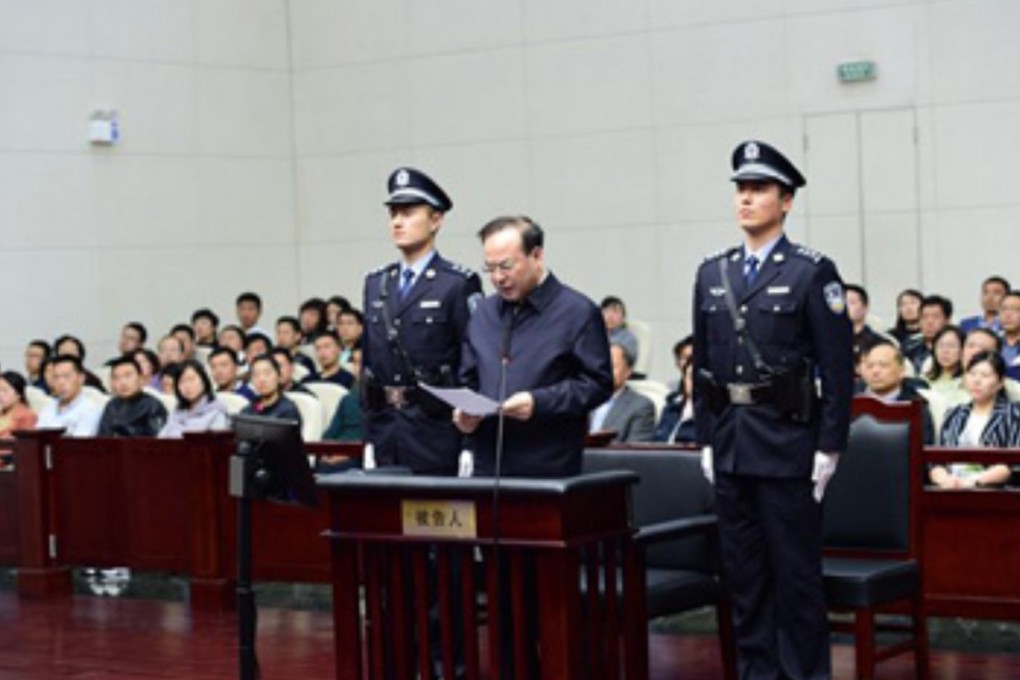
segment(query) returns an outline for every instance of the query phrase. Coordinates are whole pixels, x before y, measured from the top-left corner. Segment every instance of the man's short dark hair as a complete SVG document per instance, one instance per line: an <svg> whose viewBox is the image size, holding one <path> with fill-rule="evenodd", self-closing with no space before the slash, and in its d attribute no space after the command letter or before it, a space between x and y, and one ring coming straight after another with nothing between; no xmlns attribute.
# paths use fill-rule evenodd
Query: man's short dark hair
<svg viewBox="0 0 1020 680"><path fill-rule="evenodd" d="M290 326L296 333L301 334L301 328L298 318L288 315L286 316L282 316L276 320L276 326L283 324Z"/></svg>
<svg viewBox="0 0 1020 680"><path fill-rule="evenodd" d="M170 340L177 343L178 347L183 354L185 350L184 343L175 335L171 333L163 336L157 344L157 348L161 344L166 340Z"/></svg>
<svg viewBox="0 0 1020 680"><path fill-rule="evenodd" d="M953 307L952 301L943 296L934 294L923 297L921 304L921 310L930 306L939 306L947 320L952 317Z"/></svg>
<svg viewBox="0 0 1020 680"><path fill-rule="evenodd" d="M480 229L478 236L483 244L491 235L508 228L516 228L521 235L523 252L528 255L537 247L544 247L544 233L540 225L529 217L522 215L516 216L502 216L491 220Z"/></svg>
<svg viewBox="0 0 1020 680"><path fill-rule="evenodd" d="M859 284L844 284L844 289L846 293L854 292L858 295L865 306L870 306L870 301L869 296L865 288Z"/></svg>
<svg viewBox="0 0 1020 680"><path fill-rule="evenodd" d="M974 328L967 332L965 340L971 336L977 334L984 334L994 341L996 352L1001 352L1002 348L1002 340L1000 336L989 328L981 327Z"/></svg>
<svg viewBox="0 0 1020 680"><path fill-rule="evenodd" d="M905 363L905 358L899 344L890 338L880 336L867 343L861 348L860 359L864 359L872 352L876 349L882 347L889 347L893 349L895 358L901 365Z"/></svg>
<svg viewBox="0 0 1020 680"><path fill-rule="evenodd" d="M195 332L192 326L188 324L180 323L173 326L170 331L170 335L175 335L179 332L185 333L191 340L195 340Z"/></svg>
<svg viewBox="0 0 1020 680"><path fill-rule="evenodd" d="M347 309L342 310L339 315L340 317L347 316L353 316L357 321L359 325L364 325L364 316L361 311L357 309L352 307Z"/></svg>
<svg viewBox="0 0 1020 680"><path fill-rule="evenodd" d="M632 369L636 360L636 358L626 346L622 344L618 343L612 343L610 348L615 347L620 348L621 352L628 367Z"/></svg>
<svg viewBox="0 0 1020 680"><path fill-rule="evenodd" d="M147 341L148 335L146 327L140 322L133 321L125 324L125 328L129 328L134 330L138 334L140 343L143 344Z"/></svg>
<svg viewBox="0 0 1020 680"><path fill-rule="evenodd" d="M349 300L345 297L340 295L334 295L327 300L327 304L333 304L338 306L343 311L351 309L352 305Z"/></svg>
<svg viewBox="0 0 1020 680"><path fill-rule="evenodd" d="M28 343L28 347L37 347L43 351L44 359L48 358L52 354L52 349L49 343L44 340L40 339L35 339Z"/></svg>
<svg viewBox="0 0 1020 680"><path fill-rule="evenodd" d="M267 363L271 365L278 376L280 373L280 369L279 365L272 355L273 354L268 352L257 355L251 362L250 369L254 369L255 365L262 363Z"/></svg>
<svg viewBox="0 0 1020 680"><path fill-rule="evenodd" d="M65 334L58 337L53 343L54 351L59 351L60 345L66 342L70 342L77 347L80 363L84 361L86 353L84 344L80 339L73 335Z"/></svg>
<svg viewBox="0 0 1020 680"><path fill-rule="evenodd" d="M132 354L125 354L115 358L109 362L109 365L111 372L121 366L132 366L140 375L141 371L140 366Z"/></svg>
<svg viewBox="0 0 1020 680"><path fill-rule="evenodd" d="M316 335L316 342L323 337L330 338L339 345L342 345L342 341L336 331L332 329L328 329Z"/></svg>
<svg viewBox="0 0 1020 680"><path fill-rule="evenodd" d="M273 348L273 342L268 336L261 332L255 331L256 332L251 332L245 335L244 340L244 348L247 350L249 346L256 342L261 341L265 343L267 352Z"/></svg>
<svg viewBox="0 0 1020 680"><path fill-rule="evenodd" d="M327 305L326 301L319 297L314 297L306 300L299 306L299 312L303 312L311 310L314 310L320 313L320 315L325 315Z"/></svg>
<svg viewBox="0 0 1020 680"><path fill-rule="evenodd" d="M1020 290L1009 290L1003 297L1003 302L1007 298L1016 298L1020 299Z"/></svg>
<svg viewBox="0 0 1020 680"><path fill-rule="evenodd" d="M693 345L693 335L687 335L680 340L675 343L673 347L673 351L674 357L678 356L688 347Z"/></svg>
<svg viewBox="0 0 1020 680"><path fill-rule="evenodd" d="M284 357L292 366L294 363L294 359L290 352L286 349L282 347L276 347L269 352L270 355L274 357Z"/></svg>
<svg viewBox="0 0 1020 680"><path fill-rule="evenodd" d="M210 353L208 359L210 363L215 358L219 356L228 356L234 364L235 366L239 365L239 361L235 352L230 348L223 346L219 346Z"/></svg>
<svg viewBox="0 0 1020 680"><path fill-rule="evenodd" d="M204 318L210 321L214 328L219 326L219 318L210 308L202 308L195 311L191 316L191 322L194 323L198 320Z"/></svg>
<svg viewBox="0 0 1020 680"><path fill-rule="evenodd" d="M61 364L71 364L76 372L80 374L84 374L84 368L82 362L78 357L68 354L61 354L52 358L50 362L56 367Z"/></svg>
<svg viewBox="0 0 1020 680"><path fill-rule="evenodd" d="M153 369L153 375L158 374L161 368L161 363L156 352L147 348L141 347L136 349L133 355L135 357L140 353L145 355Z"/></svg>
<svg viewBox="0 0 1020 680"><path fill-rule="evenodd" d="M612 307L619 307L625 316L626 314L626 305L620 297L614 295L610 295L603 298L600 304L600 309L604 311L605 310Z"/></svg>
<svg viewBox="0 0 1020 680"><path fill-rule="evenodd" d="M242 302L252 302L261 312L262 306L262 298L257 294L249 290L238 295L236 299L235 306L239 306Z"/></svg>
<svg viewBox="0 0 1020 680"><path fill-rule="evenodd" d="M997 275L993 275L986 278L982 285L982 287L989 284L997 284L1001 286L1004 291L1008 292L1012 289L1009 283L1004 277Z"/></svg>

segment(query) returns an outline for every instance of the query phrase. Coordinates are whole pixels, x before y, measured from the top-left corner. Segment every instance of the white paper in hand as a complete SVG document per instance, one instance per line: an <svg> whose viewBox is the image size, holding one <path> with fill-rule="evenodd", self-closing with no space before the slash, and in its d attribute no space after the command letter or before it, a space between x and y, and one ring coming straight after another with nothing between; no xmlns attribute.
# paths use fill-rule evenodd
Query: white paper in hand
<svg viewBox="0 0 1020 680"><path fill-rule="evenodd" d="M483 395L465 387L453 388L443 388L431 386L420 382L419 387L454 408L466 414L474 416L488 416L496 413L499 408L499 403Z"/></svg>

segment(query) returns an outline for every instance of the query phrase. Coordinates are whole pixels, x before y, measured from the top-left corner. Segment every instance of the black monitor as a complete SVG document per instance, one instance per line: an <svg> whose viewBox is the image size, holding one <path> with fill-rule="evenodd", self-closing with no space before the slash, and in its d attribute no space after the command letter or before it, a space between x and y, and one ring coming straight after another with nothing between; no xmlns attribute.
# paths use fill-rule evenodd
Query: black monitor
<svg viewBox="0 0 1020 680"><path fill-rule="evenodd" d="M251 480L235 480L247 486L251 497L313 507L317 505L314 476L305 453L300 424L296 421L261 416L235 415L232 419L239 455L253 457L255 465L248 467L253 471ZM235 487L235 481L232 477L231 484L233 494Z"/></svg>

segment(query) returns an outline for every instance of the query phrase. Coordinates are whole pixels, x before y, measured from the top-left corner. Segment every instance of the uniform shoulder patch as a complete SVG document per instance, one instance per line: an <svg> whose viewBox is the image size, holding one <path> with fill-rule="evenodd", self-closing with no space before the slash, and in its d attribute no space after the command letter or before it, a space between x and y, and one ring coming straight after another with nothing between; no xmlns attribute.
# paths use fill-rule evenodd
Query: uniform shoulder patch
<svg viewBox="0 0 1020 680"><path fill-rule="evenodd" d="M803 246L797 246L793 251L795 255L812 262L815 264L819 264L826 258L823 254L813 249Z"/></svg>
<svg viewBox="0 0 1020 680"><path fill-rule="evenodd" d="M470 268L454 262L447 261L446 263L448 271L450 271L466 278L470 278L475 275L475 272Z"/></svg>
<svg viewBox="0 0 1020 680"><path fill-rule="evenodd" d="M726 257L736 250L736 248L725 248L705 256L702 262L710 262L717 259L721 257Z"/></svg>
<svg viewBox="0 0 1020 680"><path fill-rule="evenodd" d="M376 275L381 274L387 270L394 265L394 263L390 263L378 267L367 272L365 277L370 277Z"/></svg>
<svg viewBox="0 0 1020 680"><path fill-rule="evenodd" d="M824 286L823 290L823 294L826 304L833 313L837 315L842 315L846 308L845 293L842 285L837 281L833 281Z"/></svg>

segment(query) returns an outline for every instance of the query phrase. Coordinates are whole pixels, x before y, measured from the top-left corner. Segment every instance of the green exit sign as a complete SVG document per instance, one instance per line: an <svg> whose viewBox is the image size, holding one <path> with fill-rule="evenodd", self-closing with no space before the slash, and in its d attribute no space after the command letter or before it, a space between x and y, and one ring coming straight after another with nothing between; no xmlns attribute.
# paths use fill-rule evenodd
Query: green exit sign
<svg viewBox="0 0 1020 680"><path fill-rule="evenodd" d="M860 61L843 63L837 66L837 73L838 77L841 82L857 82L874 80L877 76L877 70L876 63L872 61Z"/></svg>

